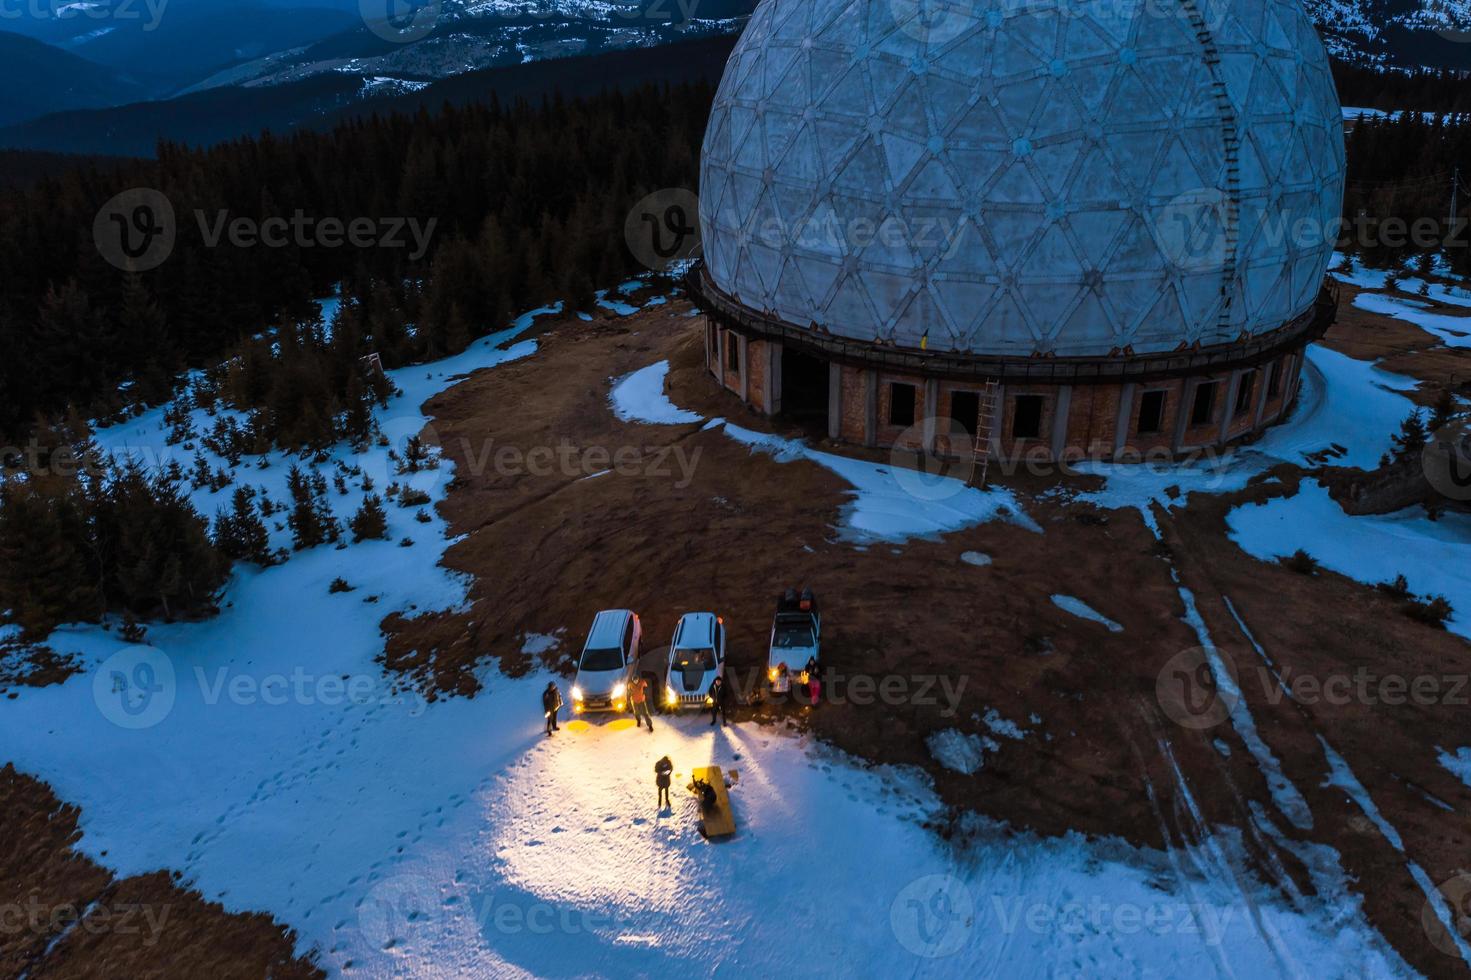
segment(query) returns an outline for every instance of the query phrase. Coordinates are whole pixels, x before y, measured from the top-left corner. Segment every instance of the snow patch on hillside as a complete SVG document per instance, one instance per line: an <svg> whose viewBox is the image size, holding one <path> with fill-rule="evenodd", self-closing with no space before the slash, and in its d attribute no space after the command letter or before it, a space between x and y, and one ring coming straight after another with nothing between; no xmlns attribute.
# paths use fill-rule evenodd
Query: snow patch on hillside
<svg viewBox="0 0 1471 980"><path fill-rule="evenodd" d="M1304 481L1296 495L1237 507L1226 516L1229 535L1245 552L1269 561L1302 548L1325 567L1368 585L1391 581L1402 573L1414 593L1446 596L1456 611L1446 625L1450 631L1471 638L1471 523L1471 516L1450 512L1432 522L1418 506L1387 515L1347 515L1329 495L1327 489L1315 481Z"/></svg>
<svg viewBox="0 0 1471 980"><path fill-rule="evenodd" d="M1074 616L1103 625L1113 632L1122 632L1123 628L1119 623L1103 615L1083 601L1073 596L1060 594L1054 594L1050 598L1055 605Z"/></svg>
<svg viewBox="0 0 1471 980"><path fill-rule="evenodd" d="M610 392L610 400L615 414L620 420L656 424L683 424L703 421L703 416L675 406L664 391L669 364L665 359L625 375L614 384Z"/></svg>

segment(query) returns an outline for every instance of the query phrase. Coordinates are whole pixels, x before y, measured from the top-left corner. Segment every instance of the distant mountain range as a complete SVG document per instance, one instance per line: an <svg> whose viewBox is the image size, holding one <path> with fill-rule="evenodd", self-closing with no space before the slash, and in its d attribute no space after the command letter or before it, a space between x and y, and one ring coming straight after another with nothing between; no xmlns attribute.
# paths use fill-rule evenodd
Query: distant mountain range
<svg viewBox="0 0 1471 980"><path fill-rule="evenodd" d="M94 154L150 154L159 138L199 144L259 131L324 124L357 112L430 103L498 87L525 87L515 66L556 61L561 69L526 74L531 86L554 90L560 72L573 88L596 71L588 64L573 66L565 60L660 48L659 56L616 59L602 84L618 84L621 72L636 76L687 77L706 68L644 63L727 50L758 0L423 0L425 7L403 6L404 0L294 0L36 0L27 7L46 14L0 19L0 86L0 147ZM1389 67L1446 67L1471 70L1471 0L1305 0L1335 58ZM715 46L687 46L705 39Z"/></svg>
<svg viewBox="0 0 1471 980"><path fill-rule="evenodd" d="M1471 0L1304 0L1307 9L1318 25L1330 54L1344 61L1396 68L1444 68L1471 70Z"/></svg>

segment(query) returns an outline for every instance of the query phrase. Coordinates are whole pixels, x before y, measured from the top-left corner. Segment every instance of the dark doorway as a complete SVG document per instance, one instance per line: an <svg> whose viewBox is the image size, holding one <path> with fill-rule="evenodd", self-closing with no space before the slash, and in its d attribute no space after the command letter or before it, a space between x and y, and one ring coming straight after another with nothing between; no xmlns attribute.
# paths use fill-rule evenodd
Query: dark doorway
<svg viewBox="0 0 1471 980"><path fill-rule="evenodd" d="M828 433L829 383L829 367L827 363L809 354L784 348L781 355L781 415L804 428L810 428L822 438L826 438Z"/></svg>
<svg viewBox="0 0 1471 980"><path fill-rule="evenodd" d="M1137 430L1138 434L1155 434L1160 432L1163 423L1166 395L1166 391L1147 391L1142 394Z"/></svg>
<svg viewBox="0 0 1471 980"><path fill-rule="evenodd" d="M1014 408L1012 435L1014 439L1031 438L1040 438L1043 404L1043 395L1018 395L1014 401Z"/></svg>
<svg viewBox="0 0 1471 980"><path fill-rule="evenodd" d="M951 419L969 436L974 437L978 423L979 407L979 393L970 391L952 391L951 396Z"/></svg>

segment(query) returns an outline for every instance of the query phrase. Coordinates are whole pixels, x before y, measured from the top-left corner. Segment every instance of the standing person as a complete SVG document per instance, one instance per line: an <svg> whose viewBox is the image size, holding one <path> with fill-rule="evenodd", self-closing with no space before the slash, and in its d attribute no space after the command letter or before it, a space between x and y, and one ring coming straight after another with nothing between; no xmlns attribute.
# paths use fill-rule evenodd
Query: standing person
<svg viewBox="0 0 1471 980"><path fill-rule="evenodd" d="M671 781L672 763L667 755L657 761L654 767L656 775L656 783L658 794L658 803L664 807L673 809L669 794L669 789Z"/></svg>
<svg viewBox="0 0 1471 980"><path fill-rule="evenodd" d="M730 696L728 687L723 677L717 677L709 690L711 717L711 726L716 725L717 716L723 725L729 722L726 714L728 701Z"/></svg>
<svg viewBox="0 0 1471 980"><path fill-rule="evenodd" d="M546 733L549 737L553 732L559 730L558 721L558 712L563 705L563 701L555 682L549 682L543 693L543 704L546 721Z"/></svg>
<svg viewBox="0 0 1471 980"><path fill-rule="evenodd" d="M629 697L632 710L636 720L636 728L644 722L648 722L648 732L653 733L653 725L648 703L648 680L641 675L637 675L631 682L629 688Z"/></svg>
<svg viewBox="0 0 1471 980"><path fill-rule="evenodd" d="M808 690L810 705L814 707L818 704L821 688L821 682L818 665L815 658L810 658L804 668L804 672L808 679Z"/></svg>

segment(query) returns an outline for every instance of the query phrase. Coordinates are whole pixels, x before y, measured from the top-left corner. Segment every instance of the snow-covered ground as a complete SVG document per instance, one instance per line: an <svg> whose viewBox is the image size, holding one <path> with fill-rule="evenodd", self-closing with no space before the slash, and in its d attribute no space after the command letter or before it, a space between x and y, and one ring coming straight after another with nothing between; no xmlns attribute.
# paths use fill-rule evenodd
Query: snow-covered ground
<svg viewBox="0 0 1471 980"><path fill-rule="evenodd" d="M1050 597L1052 602L1060 608L1074 616L1103 625L1112 632L1122 632L1123 628L1120 624L1104 615L1077 597L1060 594L1055 594Z"/></svg>
<svg viewBox="0 0 1471 980"><path fill-rule="evenodd" d="M264 910L290 926L334 975L395 976L853 975L934 977L1409 975L1338 881L1315 881L1315 896L1286 895L1253 879L1234 831L1215 830L1185 852L1161 854L1071 837L1045 841L984 823L964 855L949 850L919 824L942 809L925 777L908 770L865 769L800 737L753 725L713 729L699 716L660 720L652 735L621 721L566 724L553 738L542 735L539 696L545 673L509 680L487 665L478 696L427 702L383 679L379 623L386 614L458 607L467 585L437 565L449 543L433 510L427 524L390 505L392 532L416 543L375 542L297 552L283 565L234 573L218 618L150 627L147 648L130 647L101 627L62 628L49 642L80 657L86 671L57 686L19 690L0 706L0 743L14 762L81 807L82 851L124 875L168 867L231 910ZM886 469L719 423L727 435L780 458L812 458L854 484L849 526L874 535L925 525L935 533L996 516L1029 523L1018 504L994 490L915 498ZM405 395L380 413L380 424L398 445L425 422L418 405L466 373L535 354L534 342L515 340L530 318L448 360L393 372ZM711 846L696 834L692 800L679 789L692 766L713 763L740 773L731 795L739 828L735 840ZM167 456L161 411L99 433L106 448ZM668 753L678 772L673 813L655 810L652 763ZM392 479L386 447L330 454ZM278 487L289 459L276 453L261 471L249 459L236 476ZM444 496L449 463L422 478L431 499ZM206 514L227 499L228 489L194 494ZM987 716L987 731L1009 739L1015 724ZM522 637L537 650L556 649L560 636ZM349 514L362 495L355 489L333 501ZM328 593L338 576L355 590Z"/></svg>
<svg viewBox="0 0 1471 980"><path fill-rule="evenodd" d="M902 542L911 538L933 536L991 520L1006 520L1038 533L1041 529L1026 513L1016 496L1004 488L976 489L955 478L941 474L929 474L898 466L889 466L815 450L801 440L752 431L721 419L712 419L704 428L720 428L727 436L756 450L768 453L781 462L807 460L827 468L851 485L850 500L841 517L841 530L860 545L872 541ZM674 405L663 389L669 362L661 361L628 374L615 383L609 396L614 412L621 420L661 424L699 422L703 417Z"/></svg>
<svg viewBox="0 0 1471 980"><path fill-rule="evenodd" d="M1455 348L1471 347L1471 317L1436 313L1427 309L1428 304L1404 297L1381 293L1362 292L1354 298L1354 306L1374 313L1395 317L1413 324L1435 335L1447 346Z"/></svg>
<svg viewBox="0 0 1471 980"><path fill-rule="evenodd" d="M1296 495L1235 508L1226 518L1233 540L1247 552L1268 561L1302 548L1327 568L1367 584L1387 583L1403 573L1413 593L1445 595L1456 611L1446 628L1471 638L1471 516L1450 512L1432 522L1419 507L1391 514L1352 516L1345 513L1317 481L1304 481Z"/></svg>

